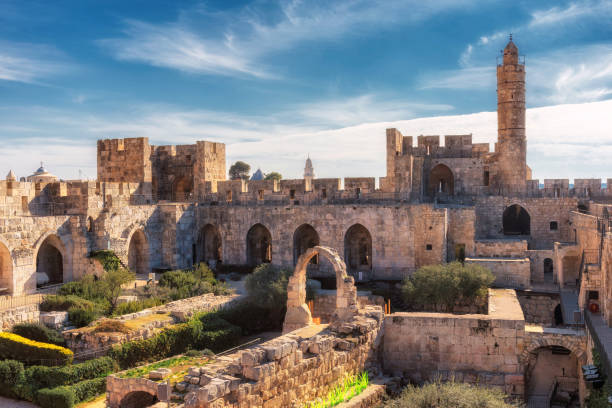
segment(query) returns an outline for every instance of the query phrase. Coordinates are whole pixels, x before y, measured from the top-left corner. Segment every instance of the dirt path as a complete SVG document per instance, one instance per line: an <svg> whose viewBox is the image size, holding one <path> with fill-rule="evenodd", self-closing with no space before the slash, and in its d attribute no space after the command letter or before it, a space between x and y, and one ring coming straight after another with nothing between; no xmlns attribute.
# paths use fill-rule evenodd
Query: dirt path
<svg viewBox="0 0 612 408"><path fill-rule="evenodd" d="M2 397L0 397L0 407L5 408L39 408L38 406L32 403L25 401L15 400Z"/></svg>

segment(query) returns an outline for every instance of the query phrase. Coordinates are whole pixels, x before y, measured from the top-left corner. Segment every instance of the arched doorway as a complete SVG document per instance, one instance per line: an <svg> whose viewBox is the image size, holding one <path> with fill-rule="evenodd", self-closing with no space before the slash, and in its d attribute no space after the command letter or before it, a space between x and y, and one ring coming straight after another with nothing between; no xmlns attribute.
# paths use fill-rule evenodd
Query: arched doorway
<svg viewBox="0 0 612 408"><path fill-rule="evenodd" d="M546 282L553 282L553 260L550 258L545 258L543 262L544 280Z"/></svg>
<svg viewBox="0 0 612 408"><path fill-rule="evenodd" d="M431 171L429 177L429 181L428 190L430 196L441 195L445 195L449 196L454 194L454 178L452 172L449 167L443 164L437 164Z"/></svg>
<svg viewBox="0 0 612 408"><path fill-rule="evenodd" d="M12 269L13 264L11 255L9 250L4 244L0 243L0 295L5 295L13 293L13 276Z"/></svg>
<svg viewBox="0 0 612 408"><path fill-rule="evenodd" d="M579 362L577 357L568 349L561 346L554 345L550 346L544 346L532 351L525 372L526 391L528 406L549 406L553 401L563 399L563 406L571 406L571 402L578 403L578 376Z"/></svg>
<svg viewBox="0 0 612 408"><path fill-rule="evenodd" d="M222 244L220 232L217 227L211 224L207 224L201 229L198 239L198 252L199 250L198 262L205 262L210 265L213 263L218 263L222 261Z"/></svg>
<svg viewBox="0 0 612 408"><path fill-rule="evenodd" d="M130 239L128 250L128 268L133 272L139 274L147 274L150 272L149 261L149 243L143 230L139 229L133 233Z"/></svg>
<svg viewBox="0 0 612 408"><path fill-rule="evenodd" d="M298 227L294 233L293 240L293 261L295 266L299 257L308 249L318 245L320 241L319 236L317 232L311 225L307 224L303 224ZM310 262L315 265L319 263L318 254L312 258Z"/></svg>
<svg viewBox="0 0 612 408"><path fill-rule="evenodd" d="M348 229L345 235L344 243L345 255L345 260L348 272L353 273L360 272L358 271L368 272L372 270L372 239L368 230L362 224L355 224Z"/></svg>
<svg viewBox="0 0 612 408"><path fill-rule="evenodd" d="M64 279L64 261L63 256L64 250L64 246L60 239L57 235L50 235L43 241L38 250L36 257L37 286L42 286L46 284L54 284L63 283Z"/></svg>
<svg viewBox="0 0 612 408"><path fill-rule="evenodd" d="M156 396L144 391L135 391L131 392L124 396L120 403L120 408L143 408L148 407L156 403L158 400Z"/></svg>
<svg viewBox="0 0 612 408"><path fill-rule="evenodd" d="M530 235L530 216L526 210L520 205L515 204L506 208L503 214L503 231L504 235Z"/></svg>
<svg viewBox="0 0 612 408"><path fill-rule="evenodd" d="M192 190L192 185L191 181L186 177L177 178L173 184L173 201L186 201L190 198Z"/></svg>
<svg viewBox="0 0 612 408"><path fill-rule="evenodd" d="M256 266L265 263L272 263L272 238L268 229L259 223L252 226L248 231L246 240L247 248L247 265Z"/></svg>

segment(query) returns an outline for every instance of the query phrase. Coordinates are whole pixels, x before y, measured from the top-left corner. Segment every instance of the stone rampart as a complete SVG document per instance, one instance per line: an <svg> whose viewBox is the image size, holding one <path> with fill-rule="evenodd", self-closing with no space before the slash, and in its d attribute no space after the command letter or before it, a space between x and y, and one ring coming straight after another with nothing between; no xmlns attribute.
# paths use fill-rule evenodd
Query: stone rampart
<svg viewBox="0 0 612 408"><path fill-rule="evenodd" d="M385 316L383 350L383 359L384 369L392 373L406 376L417 382L441 376L446 377L455 376L455 380L494 386L511 395L522 398L524 390L523 372L518 357L522 350L525 324L522 311L513 290L491 290L489 298L489 307L488 314L459 315L436 313L396 313Z"/></svg>

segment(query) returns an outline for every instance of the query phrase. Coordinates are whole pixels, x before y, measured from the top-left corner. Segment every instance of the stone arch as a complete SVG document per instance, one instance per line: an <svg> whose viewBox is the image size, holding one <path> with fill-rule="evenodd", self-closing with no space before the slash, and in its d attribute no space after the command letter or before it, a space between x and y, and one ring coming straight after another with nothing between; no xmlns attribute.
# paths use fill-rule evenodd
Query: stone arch
<svg viewBox="0 0 612 408"><path fill-rule="evenodd" d="M250 228L247 234L246 240L247 258L247 265L256 266L265 263L272 263L272 237L270 231L264 225L257 223Z"/></svg>
<svg viewBox="0 0 612 408"><path fill-rule="evenodd" d="M0 241L0 290L1 288L0 294L13 294L14 289L13 286L13 262L12 257L7 245Z"/></svg>
<svg viewBox="0 0 612 408"><path fill-rule="evenodd" d="M295 231L293 235L293 261L295 266L299 258L308 249L319 245L320 239L318 234L314 227L309 224L301 224ZM318 264L318 256L314 256L311 260L311 264Z"/></svg>
<svg viewBox="0 0 612 408"><path fill-rule="evenodd" d="M52 232L48 232L41 236L35 245L35 259L37 282L37 286L41 286L45 284L56 284L64 282L64 276L67 271L66 249L60 237L56 234Z"/></svg>
<svg viewBox="0 0 612 408"><path fill-rule="evenodd" d="M578 361L582 363L586 361L586 354L584 350L586 346L584 336L574 336L550 334L540 334L537 338L529 337L525 339L525 346L519 357L519 363L524 367L528 364L531 357L537 350L542 348L561 347L567 349L577 357Z"/></svg>
<svg viewBox="0 0 612 408"><path fill-rule="evenodd" d="M531 230L530 225L531 221L530 216L526 209L520 205L514 204L509 206L504 210L502 219L504 235L530 235Z"/></svg>
<svg viewBox="0 0 612 408"><path fill-rule="evenodd" d="M158 402L157 396L150 393L146 391L131 391L124 396L121 400L119 407L122 408L143 408L151 406L157 402Z"/></svg>
<svg viewBox="0 0 612 408"><path fill-rule="evenodd" d="M351 226L346 232L344 240L344 256L346 264L350 273L356 273L360 271L370 272L372 269L372 238L368 229L361 224L358 223Z"/></svg>
<svg viewBox="0 0 612 408"><path fill-rule="evenodd" d="M173 201L186 201L190 198L192 191L192 184L191 180L187 177L183 176L178 178L173 182L172 189L172 195Z"/></svg>
<svg viewBox="0 0 612 408"><path fill-rule="evenodd" d="M546 258L543 261L544 282L551 282L553 281L554 271L554 264L552 258Z"/></svg>
<svg viewBox="0 0 612 408"><path fill-rule="evenodd" d="M336 276L337 293L336 300L336 308L333 319L335 321L343 321L348 319L355 315L358 309L357 300L357 292L354 282L354 278L347 275L345 263L334 249L322 246L317 246L309 248L298 258L293 275L289 278L288 287L288 293L287 310L283 327L283 332L286 333L312 324L312 319L311 314L306 304L306 270L309 263L312 258L318 255L324 256L331 264Z"/></svg>
<svg viewBox="0 0 612 408"><path fill-rule="evenodd" d="M209 264L212 262L217 263L222 262L222 238L218 227L209 223L204 226L200 231L197 241L197 262L205 262Z"/></svg>
<svg viewBox="0 0 612 408"><path fill-rule="evenodd" d="M149 245L148 240L143 230L144 229L135 229L130 235L128 242L128 268L135 273L140 274L146 274L150 272L149 255Z"/></svg>
<svg viewBox="0 0 612 408"><path fill-rule="evenodd" d="M450 196L454 195L454 177L452 172L449 167L443 164L437 164L431 171L429 176L428 191L430 196L441 195L445 195Z"/></svg>

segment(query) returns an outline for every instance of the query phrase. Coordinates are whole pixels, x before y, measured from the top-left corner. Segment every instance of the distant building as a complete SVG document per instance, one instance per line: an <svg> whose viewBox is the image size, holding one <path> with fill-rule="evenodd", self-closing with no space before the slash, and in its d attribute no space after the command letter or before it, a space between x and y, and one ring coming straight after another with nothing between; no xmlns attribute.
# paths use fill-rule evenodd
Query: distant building
<svg viewBox="0 0 612 408"><path fill-rule="evenodd" d="M58 177L48 172L44 167L41 161L41 166L31 175L26 178L26 181L39 183L40 182L53 182L58 181Z"/></svg>
<svg viewBox="0 0 612 408"><path fill-rule="evenodd" d="M264 175L261 169L259 167L258 170L255 172L253 174L250 179L250 180L255 181L263 180L264 179Z"/></svg>

